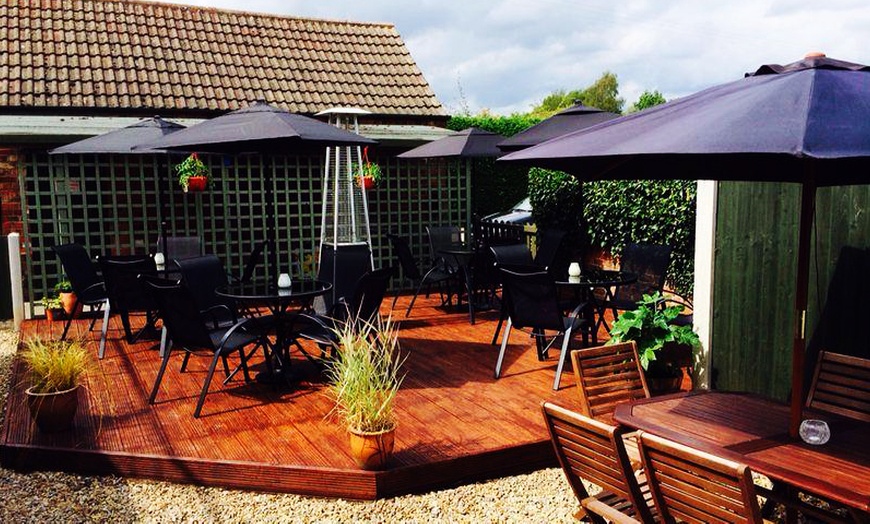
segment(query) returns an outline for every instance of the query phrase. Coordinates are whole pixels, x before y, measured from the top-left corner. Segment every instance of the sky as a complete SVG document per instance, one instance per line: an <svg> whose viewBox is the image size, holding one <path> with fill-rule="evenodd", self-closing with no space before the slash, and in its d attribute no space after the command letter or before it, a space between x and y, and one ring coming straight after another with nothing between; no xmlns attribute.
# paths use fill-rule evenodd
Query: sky
<svg viewBox="0 0 870 524"><path fill-rule="evenodd" d="M176 3L280 15L393 23L441 103L450 114L489 112L499 115L527 112L551 92L586 88L607 71L618 75L620 94L629 106L646 90L658 90L669 100L738 78L764 64L795 62L809 52L820 51L833 58L870 65L870 4L865 0L787 1L757 0L701 1L593 0L161 0Z"/></svg>

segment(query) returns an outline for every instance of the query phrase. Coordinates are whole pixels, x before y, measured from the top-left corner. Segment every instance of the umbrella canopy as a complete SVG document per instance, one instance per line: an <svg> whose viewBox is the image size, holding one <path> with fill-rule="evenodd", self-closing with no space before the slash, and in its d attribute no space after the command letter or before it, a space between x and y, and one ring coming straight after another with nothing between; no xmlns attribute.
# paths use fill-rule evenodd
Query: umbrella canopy
<svg viewBox="0 0 870 524"><path fill-rule="evenodd" d="M809 273L810 234L817 186L870 183L870 67L813 55L787 66L767 65L737 81L717 86L669 103L550 140L539 145L504 156L502 161L517 161L570 172L583 179L699 179L800 182L801 199L792 366L792 382L790 434L795 437L801 420L805 348L804 329Z"/></svg>
<svg viewBox="0 0 870 524"><path fill-rule="evenodd" d="M183 125L163 119L159 116L155 116L120 129L65 145L49 151L50 154L109 154L154 153L159 151L149 148L138 148L185 128Z"/></svg>
<svg viewBox="0 0 870 524"><path fill-rule="evenodd" d="M619 114L605 111L578 103L517 134L498 143L499 149L503 151L515 151L536 145L561 135L576 131L619 117Z"/></svg>
<svg viewBox="0 0 870 524"><path fill-rule="evenodd" d="M477 128L471 127L412 149L397 156L399 158L406 158L456 157L463 158L492 157L498 157L503 152L495 145L505 139L504 136Z"/></svg>
<svg viewBox="0 0 870 524"><path fill-rule="evenodd" d="M200 123L147 145L153 148L224 153L259 152L286 152L291 149L298 149L313 146L335 145L374 144L374 140L343 130L321 121L274 107L262 101L257 101L249 106Z"/></svg>
<svg viewBox="0 0 870 524"><path fill-rule="evenodd" d="M806 59L786 66L767 65L740 80L714 87L677 100L553 139L534 147L504 156L501 161L517 161L569 172L586 179L699 179L802 182L812 177L819 186L870 182L870 157L870 78L868 66L839 61L820 56ZM830 161L830 167L812 174L806 171L807 160Z"/></svg>

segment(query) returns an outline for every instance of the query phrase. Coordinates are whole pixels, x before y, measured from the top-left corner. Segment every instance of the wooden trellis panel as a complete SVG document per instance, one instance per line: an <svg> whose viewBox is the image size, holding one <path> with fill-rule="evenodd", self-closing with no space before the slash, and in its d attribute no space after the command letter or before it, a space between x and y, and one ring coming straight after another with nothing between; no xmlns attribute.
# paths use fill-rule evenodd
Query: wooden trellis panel
<svg viewBox="0 0 870 524"><path fill-rule="evenodd" d="M25 151L20 160L19 177L24 212L25 272L25 300L35 301L53 287L63 272L50 248L55 244L73 242L82 243L93 257L103 253L121 254L155 252L161 221L165 221L168 235L202 237L205 252L219 255L230 273L240 274L247 254L257 242L267 238L269 227L274 223L278 271L291 271L295 276L313 272L319 236L323 159L322 152L302 156L200 155L213 172L213 187L202 193L182 193L172 167L183 159L183 155L89 155L49 156L43 151ZM394 261L385 234L389 232L410 236L415 254L422 259L430 256L424 228L428 225L452 224L465 226L469 225L469 182L465 165L454 162L434 161L399 161L387 150L381 150L381 157L371 159L381 164L386 176L378 188L368 192L375 266L393 265ZM267 262L261 270L270 279Z"/></svg>

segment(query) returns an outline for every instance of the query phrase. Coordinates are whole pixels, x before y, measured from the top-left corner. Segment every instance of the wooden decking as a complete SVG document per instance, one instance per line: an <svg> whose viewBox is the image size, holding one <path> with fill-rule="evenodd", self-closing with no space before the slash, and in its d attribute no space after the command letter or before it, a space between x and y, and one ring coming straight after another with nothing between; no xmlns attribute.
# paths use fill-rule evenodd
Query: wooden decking
<svg viewBox="0 0 870 524"><path fill-rule="evenodd" d="M394 456L387 470L372 473L357 469L349 455L345 429L327 417L332 406L317 368L298 354L293 363L301 378L294 389L282 390L256 383L246 384L240 375L226 385L214 380L199 420L191 416L209 359L193 357L186 373L180 373L180 355L174 356L154 406L146 401L159 364L155 341L125 344L119 319L112 318L106 356L89 378L72 431L59 434L40 434L32 425L24 401L20 366L16 362L0 443L0 459L5 467L23 470L45 469L157 479L196 484L331 497L373 499L452 486L556 465L540 411L541 400L554 400L570 406L575 394L572 372L567 368L558 393L551 388L559 351L553 350L548 361L538 361L527 334L514 331L500 380L492 378L498 347L490 345L498 311L481 312L476 325L469 325L467 312L436 307L436 300L418 300L410 319L402 317L409 297L399 297L395 317L402 320L401 343L408 355L405 380L397 400L400 423ZM22 337L52 332L57 338L61 322L26 321ZM96 354L99 331L87 332L87 321L76 322L76 331L90 340Z"/></svg>

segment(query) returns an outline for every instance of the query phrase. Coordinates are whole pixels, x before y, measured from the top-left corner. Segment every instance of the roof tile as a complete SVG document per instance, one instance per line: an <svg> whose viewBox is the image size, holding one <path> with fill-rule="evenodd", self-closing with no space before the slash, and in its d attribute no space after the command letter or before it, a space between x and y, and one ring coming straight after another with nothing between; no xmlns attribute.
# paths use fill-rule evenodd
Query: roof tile
<svg viewBox="0 0 870 524"><path fill-rule="evenodd" d="M228 110L245 106L256 96L294 112L311 114L335 105L354 105L378 114L441 116L445 113L393 25L286 17L141 1L105 0L4 0L0 6L0 77L8 80L9 89L0 100L0 107L28 105L97 108L129 107L154 109Z"/></svg>

